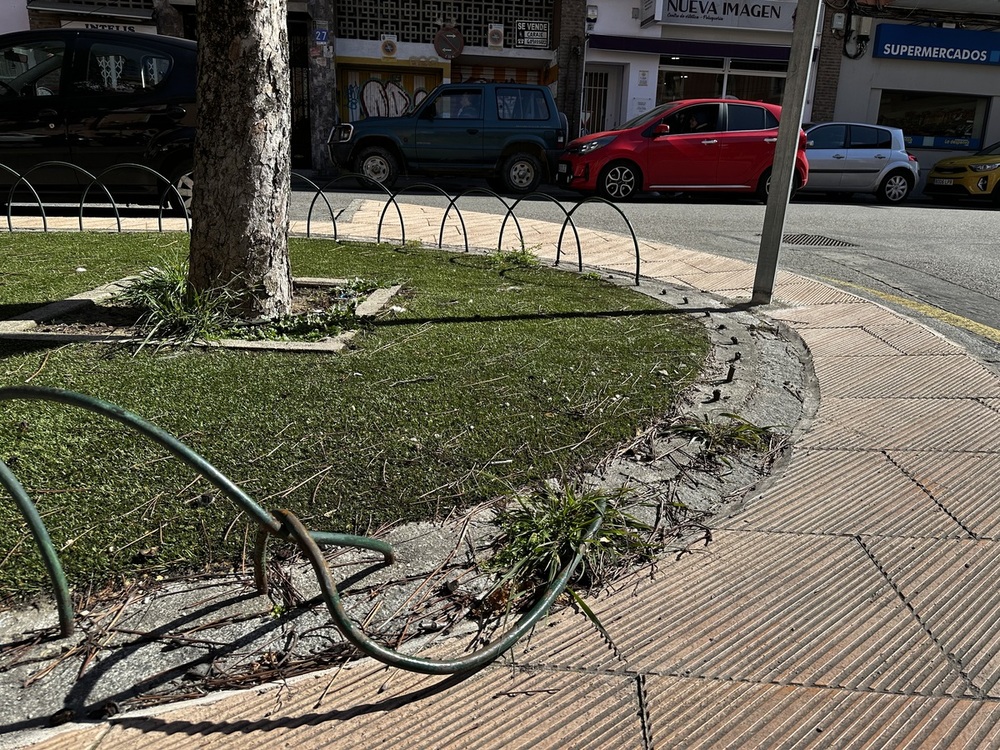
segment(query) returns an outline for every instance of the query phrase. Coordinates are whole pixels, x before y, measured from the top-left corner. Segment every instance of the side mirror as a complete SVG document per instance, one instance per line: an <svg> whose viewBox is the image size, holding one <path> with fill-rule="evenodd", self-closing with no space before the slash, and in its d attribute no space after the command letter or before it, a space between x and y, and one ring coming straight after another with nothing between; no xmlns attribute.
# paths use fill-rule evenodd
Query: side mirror
<svg viewBox="0 0 1000 750"><path fill-rule="evenodd" d="M670 127L665 123L660 123L655 126L653 132L654 137L660 137L658 136L668 135L670 132Z"/></svg>

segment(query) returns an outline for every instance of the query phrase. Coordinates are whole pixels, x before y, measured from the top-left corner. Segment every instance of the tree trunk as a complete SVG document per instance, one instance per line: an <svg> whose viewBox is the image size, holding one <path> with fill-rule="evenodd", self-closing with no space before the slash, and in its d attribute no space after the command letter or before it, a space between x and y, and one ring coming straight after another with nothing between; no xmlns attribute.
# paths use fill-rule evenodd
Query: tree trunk
<svg viewBox="0 0 1000 750"><path fill-rule="evenodd" d="M290 86L286 0L200 0L198 7L198 127L194 158L189 284L197 292L225 286L239 294L238 313L250 318L288 313L291 302L291 277L287 244L290 185Z"/></svg>

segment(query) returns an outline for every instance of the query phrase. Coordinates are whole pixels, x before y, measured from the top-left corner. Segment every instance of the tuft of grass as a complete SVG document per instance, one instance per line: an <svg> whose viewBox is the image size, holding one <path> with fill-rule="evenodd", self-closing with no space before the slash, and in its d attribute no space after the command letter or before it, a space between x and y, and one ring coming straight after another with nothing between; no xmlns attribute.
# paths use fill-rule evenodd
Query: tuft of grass
<svg viewBox="0 0 1000 750"><path fill-rule="evenodd" d="M540 267L540 261L535 251L531 248L527 248L523 246L517 249L507 250L498 249L489 254L489 258L493 267L501 270L513 268L526 269L532 269Z"/></svg>
<svg viewBox="0 0 1000 750"><path fill-rule="evenodd" d="M582 557L572 585L588 589L603 585L620 572L653 560L663 545L651 538L652 527L621 509L630 492L626 488L610 491L569 486L561 487L548 481L527 492L516 494L508 506L498 511L494 521L500 533L494 544L494 554L485 565L486 570L503 574L493 588L509 592L509 601L515 603L553 582L561 569L581 549ZM586 532L601 514L603 520L597 533L588 541Z"/></svg>
<svg viewBox="0 0 1000 750"><path fill-rule="evenodd" d="M166 260L159 265L148 269L114 298L113 304L144 310L138 323L144 339L144 345L154 341L159 345L186 346L198 341L217 337L235 322L231 313L238 296L231 286L202 291L191 288L187 283L188 267L186 262L178 260Z"/></svg>
<svg viewBox="0 0 1000 750"><path fill-rule="evenodd" d="M701 418L683 418L670 423L666 429L666 433L686 437L699 448L701 457L705 460L725 463L730 455L752 452L766 452L771 450L775 441L780 438L773 427L755 425L741 416L731 413L721 413L715 422L707 415Z"/></svg>

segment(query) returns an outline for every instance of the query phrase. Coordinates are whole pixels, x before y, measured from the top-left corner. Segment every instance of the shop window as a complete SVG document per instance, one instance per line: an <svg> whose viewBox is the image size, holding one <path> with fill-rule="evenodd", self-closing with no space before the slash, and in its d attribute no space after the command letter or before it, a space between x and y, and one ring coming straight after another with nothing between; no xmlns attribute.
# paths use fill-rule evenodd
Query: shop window
<svg viewBox="0 0 1000 750"><path fill-rule="evenodd" d="M704 73L692 71L674 71L660 70L658 77L656 104L680 99L701 98L714 98L722 96L723 86L723 75L719 73Z"/></svg>
<svg viewBox="0 0 1000 750"><path fill-rule="evenodd" d="M982 146L988 108L988 98L971 95L898 91L882 91L877 123L902 129L906 138L907 146L917 147L979 150Z"/></svg>

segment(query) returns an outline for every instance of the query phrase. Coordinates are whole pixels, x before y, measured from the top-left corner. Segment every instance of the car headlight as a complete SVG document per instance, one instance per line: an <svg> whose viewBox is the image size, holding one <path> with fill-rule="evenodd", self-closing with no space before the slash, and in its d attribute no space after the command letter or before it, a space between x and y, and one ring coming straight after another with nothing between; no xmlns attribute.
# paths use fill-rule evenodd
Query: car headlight
<svg viewBox="0 0 1000 750"><path fill-rule="evenodd" d="M588 142L579 147L579 154L586 154L605 146L609 144L615 140L616 136L604 136Z"/></svg>
<svg viewBox="0 0 1000 750"><path fill-rule="evenodd" d="M328 143L342 143L350 141L354 130L353 125L346 123L335 126L332 130L329 139Z"/></svg>
<svg viewBox="0 0 1000 750"><path fill-rule="evenodd" d="M975 172L981 172L992 171L1000 168L1000 162L994 162L996 163L980 164L976 164L970 165L971 170Z"/></svg>

